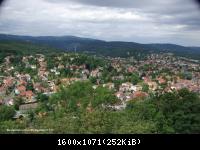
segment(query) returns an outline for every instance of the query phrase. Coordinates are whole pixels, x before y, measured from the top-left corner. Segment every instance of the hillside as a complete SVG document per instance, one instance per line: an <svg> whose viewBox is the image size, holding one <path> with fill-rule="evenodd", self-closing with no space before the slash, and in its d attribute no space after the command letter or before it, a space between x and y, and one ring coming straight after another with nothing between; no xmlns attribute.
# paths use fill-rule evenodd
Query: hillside
<svg viewBox="0 0 200 150"><path fill-rule="evenodd" d="M200 59L200 47L186 47L178 45L172 44L148 44L148 46L153 48L158 51L163 52L168 52L173 53L179 56L187 57L196 59Z"/></svg>
<svg viewBox="0 0 200 150"><path fill-rule="evenodd" d="M1 40L0 43L0 53L3 54L1 53L16 54L14 55L19 54L29 54L42 53L46 54L47 53L55 52L59 51L59 50L55 48L51 48L51 47L38 44L34 44L31 42L19 41L15 41Z"/></svg>
<svg viewBox="0 0 200 150"><path fill-rule="evenodd" d="M26 42L31 42L31 43L47 45L53 47L62 49L66 51L77 51L81 52L85 51L106 56L119 57L125 57L130 56L132 55L141 57L145 56L145 55L153 52L156 53L168 52L173 53L178 56L181 56L196 59L200 59L200 47L186 47L178 45L172 44L143 44L131 42L122 42L118 41L108 42L100 40L86 38L82 38L73 36L38 36L40 37L24 36L10 35L0 34L0 41L3 40L8 40Z"/></svg>

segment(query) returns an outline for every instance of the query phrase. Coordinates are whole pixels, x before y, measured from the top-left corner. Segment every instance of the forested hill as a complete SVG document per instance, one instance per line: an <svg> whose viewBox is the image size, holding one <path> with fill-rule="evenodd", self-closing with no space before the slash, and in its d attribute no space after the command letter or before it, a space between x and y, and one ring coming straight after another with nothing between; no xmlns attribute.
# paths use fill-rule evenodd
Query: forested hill
<svg viewBox="0 0 200 150"><path fill-rule="evenodd" d="M57 48L68 51L87 51L91 53L100 54L106 56L121 57L125 57L133 55L138 56L142 56L152 52L156 53L165 52L173 53L178 56L188 57L189 58L200 59L200 47L186 47L178 45L172 44L143 44L131 42L122 42L120 41L108 42L100 40L70 36L41 36L37 37L29 36L22 36L12 35L0 34L0 41L6 41L4 40L11 41L16 41L27 42L31 43L47 45L52 47Z"/></svg>
<svg viewBox="0 0 200 150"><path fill-rule="evenodd" d="M3 58L8 55L20 55L29 54L27 55L39 53L46 54L55 53L59 51L61 51L55 48L51 48L51 47L38 44L34 44L30 42L16 41L6 41L2 40L1 42L0 40L0 58Z"/></svg>

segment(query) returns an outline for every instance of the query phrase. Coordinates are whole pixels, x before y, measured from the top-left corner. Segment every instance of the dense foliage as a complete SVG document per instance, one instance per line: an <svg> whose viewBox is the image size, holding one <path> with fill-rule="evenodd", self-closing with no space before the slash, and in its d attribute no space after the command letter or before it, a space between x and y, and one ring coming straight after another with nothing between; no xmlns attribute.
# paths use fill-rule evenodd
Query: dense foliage
<svg viewBox="0 0 200 150"><path fill-rule="evenodd" d="M19 122L17 121L6 121L11 112L5 108L1 107L1 130L3 133L5 126L10 127L15 126L19 128L33 128L39 129L43 128L48 129L52 129L50 133L200 133L200 99L197 94L190 92L186 89L183 89L177 92L166 93L159 95L158 94L152 95L147 100L133 100L128 103L126 109L119 111L115 111L102 107L102 104L107 105L111 105L117 102L113 92L106 88L100 87L93 89L91 82L78 82L66 87L61 87L59 92L49 97L44 95L39 95L40 106L32 115L32 120L23 119ZM6 112L3 117L2 112ZM44 132L49 133L49 131ZM45 114L47 115L40 115Z"/></svg>
<svg viewBox="0 0 200 150"><path fill-rule="evenodd" d="M3 40L1 41L0 42L0 61L2 61L5 56L12 55L16 55L14 56L18 55L29 54L29 55L31 54L42 53L46 54L47 53L59 52L60 51L54 48L51 48L47 46L36 44L34 44L30 42L20 41L22 42L18 41Z"/></svg>
<svg viewBox="0 0 200 150"><path fill-rule="evenodd" d="M15 113L15 111L13 107L5 106L0 106L0 121L10 120L14 115Z"/></svg>

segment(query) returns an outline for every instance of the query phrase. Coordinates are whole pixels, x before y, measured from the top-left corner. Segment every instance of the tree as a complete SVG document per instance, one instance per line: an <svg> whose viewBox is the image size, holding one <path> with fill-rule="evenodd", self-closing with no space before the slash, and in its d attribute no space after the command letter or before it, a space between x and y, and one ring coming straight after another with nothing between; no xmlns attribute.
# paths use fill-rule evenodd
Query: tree
<svg viewBox="0 0 200 150"><path fill-rule="evenodd" d="M180 91L176 92L176 91L168 93L160 94L156 94L154 95L146 101L138 102L130 101L127 106L127 110L129 110L129 114L134 115L136 115L139 120L147 120L145 121L153 120L153 121L156 125L156 132L159 133L199 133L200 131L200 111L199 113L200 107L200 99L197 94L191 92L186 89L181 89Z"/></svg>
<svg viewBox="0 0 200 150"><path fill-rule="evenodd" d="M148 92L149 90L149 85L144 83L142 85L142 91L144 92Z"/></svg>
<svg viewBox="0 0 200 150"><path fill-rule="evenodd" d="M27 87L27 91L28 90L34 91L33 83L29 81L27 84L26 89Z"/></svg>
<svg viewBox="0 0 200 150"><path fill-rule="evenodd" d="M94 99L92 101L92 106L95 107L99 106L101 104L114 104L116 101L116 99L113 93L113 92L106 88L102 87L98 87L95 91L93 97L94 95Z"/></svg>
<svg viewBox="0 0 200 150"><path fill-rule="evenodd" d="M140 80L139 75L135 73L134 72L131 76L131 81L134 85L138 83Z"/></svg>
<svg viewBox="0 0 200 150"><path fill-rule="evenodd" d="M89 80L92 82L90 83L96 84L97 80L98 79L94 77L90 77Z"/></svg>
<svg viewBox="0 0 200 150"><path fill-rule="evenodd" d="M0 106L0 121L8 120L12 119L13 115L14 117L15 111L13 107L11 107L7 106L3 105L4 106Z"/></svg>
<svg viewBox="0 0 200 150"><path fill-rule="evenodd" d="M172 93L167 93L162 95L157 99L159 99L160 107L159 106L160 111L162 111L167 121L169 127L170 125L174 130L175 133L199 133L200 131L200 112L197 110L200 110L200 99L197 94L191 92L186 89L181 89L180 91Z"/></svg>
<svg viewBox="0 0 200 150"><path fill-rule="evenodd" d="M19 110L19 106L24 103L24 99L20 97L18 99L17 97L15 101L14 102L14 106L15 110Z"/></svg>
<svg viewBox="0 0 200 150"><path fill-rule="evenodd" d="M114 121L113 121L111 113L106 111L98 110L93 111L95 112L89 113L83 113L79 116L81 116L80 123L81 121L80 132L80 133L95 134L108 133L112 133L112 130L114 125Z"/></svg>
<svg viewBox="0 0 200 150"><path fill-rule="evenodd" d="M47 95L40 93L39 93L37 97L37 99L41 102L48 102L49 98Z"/></svg>

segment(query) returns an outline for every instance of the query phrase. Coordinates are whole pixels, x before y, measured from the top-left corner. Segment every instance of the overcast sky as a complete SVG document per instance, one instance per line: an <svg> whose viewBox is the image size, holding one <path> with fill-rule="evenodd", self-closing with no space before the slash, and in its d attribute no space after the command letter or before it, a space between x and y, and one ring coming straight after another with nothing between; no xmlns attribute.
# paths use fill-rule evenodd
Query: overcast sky
<svg viewBox="0 0 200 150"><path fill-rule="evenodd" d="M105 40L110 41L130 41L144 43L172 43L190 46L200 46L200 9L193 0L25 0L21 1L17 0L7 0L2 4L4 4L0 9L0 33L23 35L43 36L44 35L71 35Z"/></svg>

